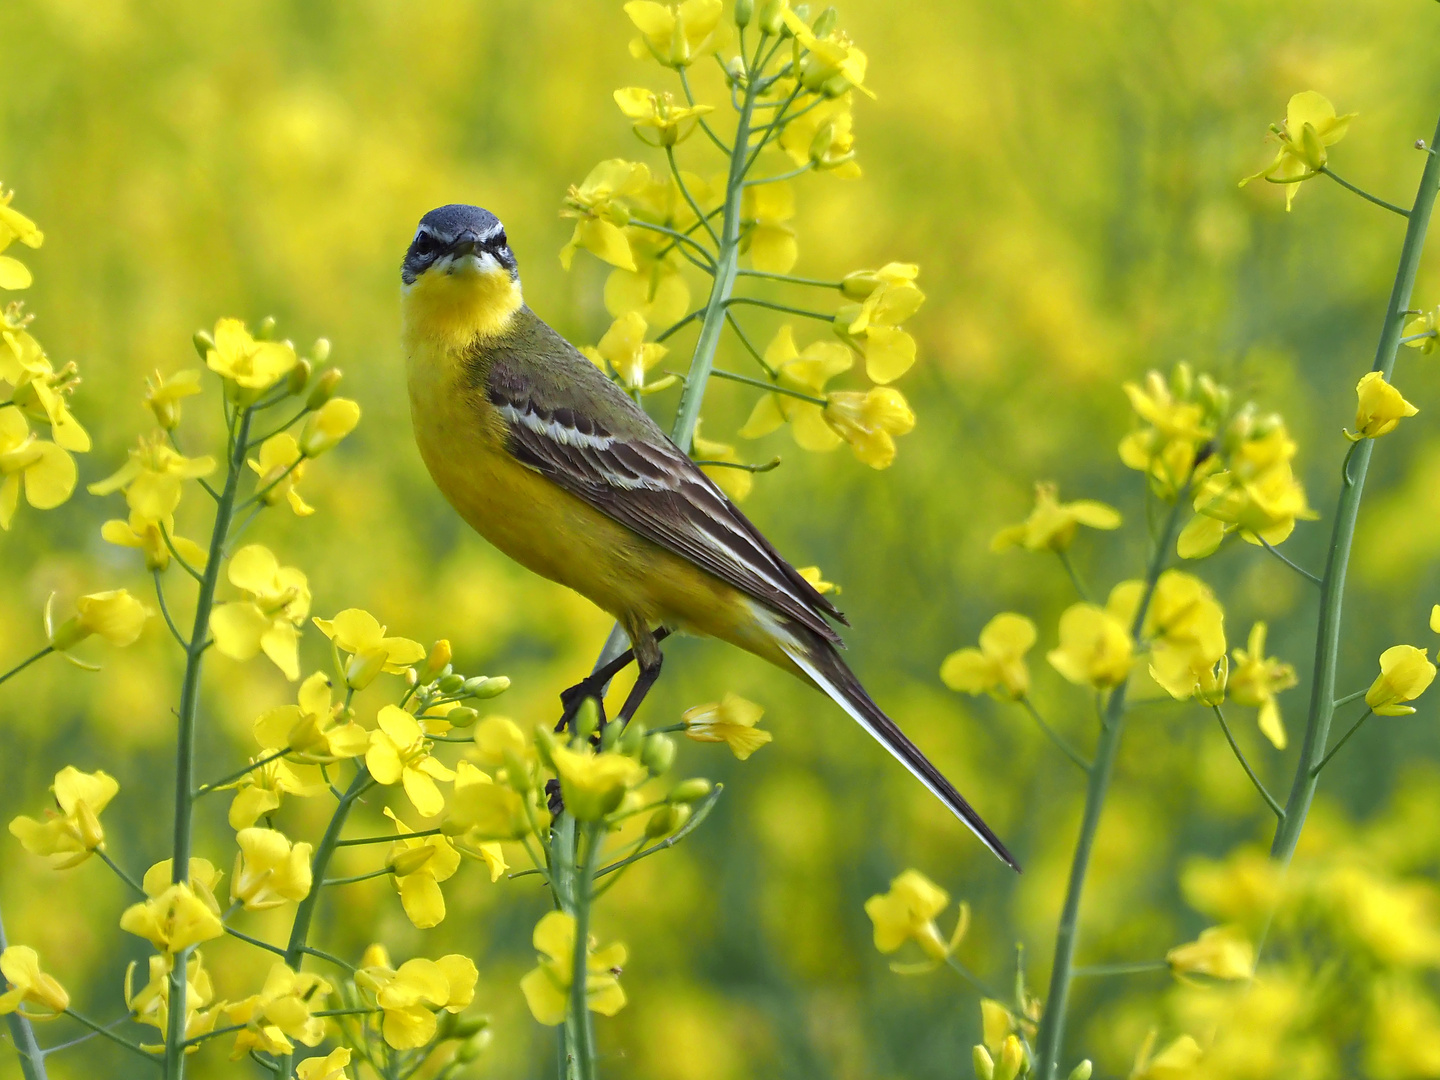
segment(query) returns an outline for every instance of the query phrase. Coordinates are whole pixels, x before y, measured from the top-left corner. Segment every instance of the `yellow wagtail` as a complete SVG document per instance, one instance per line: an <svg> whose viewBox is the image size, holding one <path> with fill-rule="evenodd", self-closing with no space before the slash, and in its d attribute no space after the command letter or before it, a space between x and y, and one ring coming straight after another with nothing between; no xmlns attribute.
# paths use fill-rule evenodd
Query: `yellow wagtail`
<svg viewBox="0 0 1440 1080"><path fill-rule="evenodd" d="M440 490L465 520L499 549L532 571L578 591L615 617L631 641L639 676L617 719L627 723L661 669L660 639L674 629L726 640L815 685L843 708L933 792L999 857L1018 871L1016 860L956 789L874 702L836 651L842 642L829 620L846 624L842 614L807 582L630 397L524 304L517 266L500 220L477 206L447 205L425 214L403 261L403 336L413 422L421 455ZM616 669L613 664L571 690L596 690Z"/></svg>

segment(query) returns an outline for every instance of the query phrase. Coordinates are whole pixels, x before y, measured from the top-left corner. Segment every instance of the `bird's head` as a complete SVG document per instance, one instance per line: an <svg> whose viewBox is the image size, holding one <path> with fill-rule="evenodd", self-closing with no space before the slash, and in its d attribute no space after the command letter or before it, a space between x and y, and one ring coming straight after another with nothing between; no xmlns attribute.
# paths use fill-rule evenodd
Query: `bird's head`
<svg viewBox="0 0 1440 1080"><path fill-rule="evenodd" d="M423 216L404 258L401 273L406 318L413 328L439 336L465 338L488 336L504 329L523 302L517 262L509 247L503 224L489 211L471 205L451 204L433 210Z"/></svg>

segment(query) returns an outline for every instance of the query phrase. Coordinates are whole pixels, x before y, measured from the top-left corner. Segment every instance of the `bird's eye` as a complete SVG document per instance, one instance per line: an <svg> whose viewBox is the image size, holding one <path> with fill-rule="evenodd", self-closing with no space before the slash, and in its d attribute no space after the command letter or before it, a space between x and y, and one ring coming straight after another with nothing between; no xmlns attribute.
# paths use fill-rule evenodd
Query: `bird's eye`
<svg viewBox="0 0 1440 1080"><path fill-rule="evenodd" d="M503 229L491 242L491 246L498 248L503 248L508 247L507 237Z"/></svg>
<svg viewBox="0 0 1440 1080"><path fill-rule="evenodd" d="M412 243L412 248L418 253L423 254L427 254L434 251L437 246L437 241L433 234L426 232L417 233L417 235Z"/></svg>

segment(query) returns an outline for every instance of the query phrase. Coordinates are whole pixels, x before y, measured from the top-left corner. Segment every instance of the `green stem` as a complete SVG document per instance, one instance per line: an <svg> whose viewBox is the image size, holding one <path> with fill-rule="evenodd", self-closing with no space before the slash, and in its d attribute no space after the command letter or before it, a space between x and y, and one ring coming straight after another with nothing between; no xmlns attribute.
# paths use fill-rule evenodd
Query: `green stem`
<svg viewBox="0 0 1440 1080"><path fill-rule="evenodd" d="M1077 966L1072 973L1073 978L1090 977L1107 977L1169 970L1169 964L1163 960L1154 960L1102 965Z"/></svg>
<svg viewBox="0 0 1440 1080"><path fill-rule="evenodd" d="M162 523L159 527L162 537L174 560L183 570L197 582L203 583L205 576L180 555L167 528ZM234 512L232 507L226 512L232 517Z"/></svg>
<svg viewBox="0 0 1440 1080"><path fill-rule="evenodd" d="M1367 708L1366 712L1356 721L1313 769L1311 774L1318 776L1319 772L1323 769L1347 741L1354 735L1370 716L1374 715L1373 710Z"/></svg>
<svg viewBox="0 0 1440 1080"><path fill-rule="evenodd" d="M1410 212L1376 196L1343 179L1326 166L1321 166L1318 171L1327 176L1344 188L1370 202L1378 206L1391 211L1403 217L1410 218Z"/></svg>
<svg viewBox="0 0 1440 1080"><path fill-rule="evenodd" d="M1333 701L1333 707L1338 708L1365 697L1369 691L1369 687L1355 692L1344 697Z"/></svg>
<svg viewBox="0 0 1440 1080"><path fill-rule="evenodd" d="M6 1015L6 1020L13 1044L20 1060L21 1070L24 1080L49 1080L44 1062L44 1052L40 1047L30 1020L16 1010ZM8 947L2 920L0 920L0 953Z"/></svg>
<svg viewBox="0 0 1440 1080"><path fill-rule="evenodd" d="M107 1028L90 1020L74 1010L66 1008L65 1014L97 1034L127 1049L156 1064L161 1064L160 1059L136 1044L111 1031Z"/></svg>
<svg viewBox="0 0 1440 1080"><path fill-rule="evenodd" d="M743 304L759 307L828 323L834 322L834 315L770 301L760 298L744 296L733 296L726 302L730 305Z"/></svg>
<svg viewBox="0 0 1440 1080"><path fill-rule="evenodd" d="M1062 549L1056 551L1057 555L1068 575L1079 599L1083 602L1089 602L1088 591L1084 584L1067 552Z"/></svg>
<svg viewBox="0 0 1440 1080"><path fill-rule="evenodd" d="M575 1080L592 1080L595 1076L595 1051L593 1029L588 1006L588 945L593 894L592 888L600 845L600 826L592 824L578 828L576 855L577 863L572 892L575 935L573 950L570 1009L575 1038L570 1046Z"/></svg>
<svg viewBox="0 0 1440 1080"><path fill-rule="evenodd" d="M183 650L188 650L190 644L179 630L170 612L164 595L161 571L157 569L152 572L154 580L158 603L165 622L173 637Z"/></svg>
<svg viewBox="0 0 1440 1080"><path fill-rule="evenodd" d="M737 276L780 281L790 284L837 290L842 289L843 282L796 276L788 274L741 268L737 272Z"/></svg>
<svg viewBox="0 0 1440 1080"><path fill-rule="evenodd" d="M722 153L729 154L731 149L710 127L704 117L697 117L699 127L710 140ZM686 67L679 67L677 71L687 103L693 108L697 103L689 83Z"/></svg>
<svg viewBox="0 0 1440 1080"><path fill-rule="evenodd" d="M1111 691L1102 719L1101 730L1089 776L1086 800L1059 923L1048 996L1036 1043L1037 1080L1054 1080L1058 1069L1074 963L1080 905L1094 842L1119 748L1125 713L1126 685L1123 681ZM1134 641L1140 638L1151 599L1170 552L1189 487L1188 479L1177 495L1148 566L1142 595L1129 633Z"/></svg>
<svg viewBox="0 0 1440 1080"><path fill-rule="evenodd" d="M577 905L577 892L579 841L577 822L567 811L556 817L553 827L551 844L552 860L552 892L557 907L574 915ZM566 1017L559 1033L559 1074L562 1080L580 1080L578 1045L588 1042L589 1010L583 1010L577 1015L573 1009L567 1008Z"/></svg>
<svg viewBox="0 0 1440 1080"><path fill-rule="evenodd" d="M143 886L113 860L103 849L96 847L94 852L120 879L132 889L143 896L144 892Z"/></svg>
<svg viewBox="0 0 1440 1080"><path fill-rule="evenodd" d="M709 374L714 377L736 382L790 397L823 407L827 404L826 399L801 392L782 385L719 369L712 368Z"/></svg>
<svg viewBox="0 0 1440 1080"><path fill-rule="evenodd" d="M55 651L52 645L48 645L26 659L7 672L0 676L0 685L5 682L34 663Z"/></svg>
<svg viewBox="0 0 1440 1080"><path fill-rule="evenodd" d="M292 752L292 748L287 746L255 760L245 767L215 781L203 785L194 792L196 798L221 788L270 763Z"/></svg>
<svg viewBox="0 0 1440 1080"><path fill-rule="evenodd" d="M726 313L727 321L745 348L770 378L774 379L777 373L765 359L763 355L751 341L732 311L727 308Z"/></svg>
<svg viewBox="0 0 1440 1080"><path fill-rule="evenodd" d="M376 836L337 840L333 846L340 847L381 843L392 843L401 838L396 835L389 836ZM438 834L444 831L440 827L403 834L405 838L419 838Z"/></svg>
<svg viewBox="0 0 1440 1080"><path fill-rule="evenodd" d="M186 650L186 665L182 683L178 715L177 752L172 860L172 880L178 884L188 882L192 841L193 779L195 760L195 732L203 658L208 635L208 627L222 565L224 547L235 509L237 488L245 465L245 445L253 413L246 408L240 412L232 441L225 485L217 503L207 561L198 591L193 627ZM176 956L169 978L169 1012L165 1043L164 1074L167 1080L181 1080L184 1075L187 978L186 971L189 949Z"/></svg>
<svg viewBox="0 0 1440 1080"><path fill-rule="evenodd" d="M351 884L393 874L393 867L386 866L377 870L357 875L340 878L326 879L320 882L321 886L327 887Z"/></svg>
<svg viewBox="0 0 1440 1080"><path fill-rule="evenodd" d="M1315 666L1305 733L1285 813L1276 830L1271 849L1272 858L1286 864L1292 857L1316 791L1318 777L1316 771L1324 753L1334 712L1335 680L1339 659L1342 619L1341 610L1349 561L1367 470L1376 440L1368 439L1358 442L1347 456L1322 586L1316 640ZM1428 154L1408 224L1372 368L1388 381L1392 372L1440 180L1440 155ZM1440 142L1440 123L1433 144Z"/></svg>
<svg viewBox="0 0 1440 1080"><path fill-rule="evenodd" d="M1211 706L1234 754L1259 794L1279 819L1283 820L1285 811L1273 797L1250 765L1238 744L1219 705Z"/></svg>
<svg viewBox="0 0 1440 1080"><path fill-rule="evenodd" d="M1298 565L1281 552L1262 537L1256 534L1256 538L1265 549L1283 563L1318 587L1323 584L1322 579L1318 576Z"/></svg>

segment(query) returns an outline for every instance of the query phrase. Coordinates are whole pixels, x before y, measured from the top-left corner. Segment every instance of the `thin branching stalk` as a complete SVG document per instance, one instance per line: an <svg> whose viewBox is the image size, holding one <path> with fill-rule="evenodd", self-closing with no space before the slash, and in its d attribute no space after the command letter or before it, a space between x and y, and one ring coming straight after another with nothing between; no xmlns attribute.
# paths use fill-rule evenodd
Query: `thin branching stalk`
<svg viewBox="0 0 1440 1080"><path fill-rule="evenodd" d="M6 1020L12 1041L20 1060L21 1069L24 1080L48 1080L44 1059L45 1055L38 1043L31 1022L18 1009L6 1014ZM0 953L8 947L2 920L0 920Z"/></svg>
<svg viewBox="0 0 1440 1080"><path fill-rule="evenodd" d="M1340 652L1343 595L1357 520L1375 440L1362 438L1347 455L1324 574L1322 579L1314 668L1305 734L1285 810L1274 835L1270 855L1284 864L1290 861L1312 804L1334 713L1335 682ZM1417 194L1408 216L1407 227L1372 369L1390 381L1440 179L1440 156L1427 154ZM1440 123L1434 139L1440 143Z"/></svg>
<svg viewBox="0 0 1440 1080"><path fill-rule="evenodd" d="M1037 1080L1053 1080L1057 1074L1065 1027L1068 996L1073 977L1079 910L1094 843L1119 748L1126 708L1126 686L1124 682L1112 689L1101 718L1101 731L1090 768L1086 799L1058 929L1048 994L1036 1044ZM1189 488L1188 482L1179 491L1159 537L1147 569L1142 596L1131 628L1131 637L1138 642L1159 577L1167 564Z"/></svg>
<svg viewBox="0 0 1440 1080"><path fill-rule="evenodd" d="M172 879L175 883L188 883L192 838L192 820L194 796L195 733L203 657L209 641L209 622L224 557L225 543L235 511L238 486L245 469L245 452L253 411L249 406L240 410L232 433L225 486L217 503L206 565L199 586L192 629L188 642L178 715ZM186 972L189 949L175 956L169 978L169 1010L164 1063L166 1080L181 1080L184 1074L187 979Z"/></svg>

